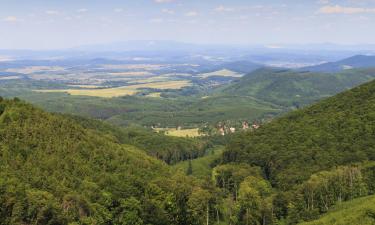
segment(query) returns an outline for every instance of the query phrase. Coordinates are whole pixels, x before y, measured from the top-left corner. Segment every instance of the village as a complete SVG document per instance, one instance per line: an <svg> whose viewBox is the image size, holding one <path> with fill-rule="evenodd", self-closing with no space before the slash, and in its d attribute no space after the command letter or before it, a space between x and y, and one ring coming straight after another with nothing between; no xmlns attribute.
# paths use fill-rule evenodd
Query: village
<svg viewBox="0 0 375 225"><path fill-rule="evenodd" d="M259 123L256 121L254 121L250 127L249 123L247 121L243 121L242 124L242 128L238 129L238 128L232 126L228 126L224 124L219 123L217 130L217 133L222 136L224 136L227 134L231 134L235 133L235 132L240 130L244 131L251 130L255 130L259 128L260 128L260 123Z"/></svg>
<svg viewBox="0 0 375 225"><path fill-rule="evenodd" d="M152 130L158 133L164 133L165 135L181 137L189 137L210 136L214 136L216 135L223 136L236 133L237 132L248 131L252 131L256 130L260 128L263 122L258 121L254 121L250 124L248 121L244 121L235 123L232 121L228 121L224 122L220 122L216 124L218 125L213 126L207 124L200 128L182 127L184 126L179 125L175 127L162 128L155 125L151 126Z"/></svg>

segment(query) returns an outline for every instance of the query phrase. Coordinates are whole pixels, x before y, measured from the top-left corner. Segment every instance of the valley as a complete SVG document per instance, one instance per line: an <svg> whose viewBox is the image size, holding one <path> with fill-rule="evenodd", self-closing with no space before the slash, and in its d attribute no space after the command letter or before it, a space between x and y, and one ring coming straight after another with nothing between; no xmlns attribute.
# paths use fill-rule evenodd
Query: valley
<svg viewBox="0 0 375 225"><path fill-rule="evenodd" d="M339 214L358 204L358 197L370 202L375 191L373 139L374 131L373 117L375 70L369 67L346 69L336 72L310 72L303 69L272 68L266 67L245 73L239 68L217 70L217 64L211 71L196 64L185 65L180 72L175 64L174 73L170 73L172 65L119 63L111 66L84 66L87 74L82 77L82 66L71 67L55 66L23 66L3 69L0 84L0 95L14 100L2 99L0 103L1 171L0 183L2 214L12 214L4 224L10 224L14 221L35 221L34 215L43 219L41 223L68 224L73 221L82 224L113 224L125 217L128 224L201 224L208 219L210 224L244 224L239 221L250 221L254 224L298 224L305 221L309 224L333 224ZM373 221L371 203L362 204L345 221L361 217L367 212L364 224ZM19 202L26 205L18 214L14 213ZM48 113L23 101L30 101ZM46 180L44 171L50 171ZM17 190L17 197L11 190ZM27 211L33 215L23 215Z"/></svg>
<svg viewBox="0 0 375 225"><path fill-rule="evenodd" d="M354 58L357 64L333 71L324 64L303 68L277 68L239 59L223 61L189 60L185 63L154 59L124 60L120 59L42 60L0 62L0 158L0 224L140 224L224 224L334 224L334 220L346 225L360 219L366 225L374 222L372 201L375 190L374 116L375 64L371 67L371 56L356 56L342 61L348 64ZM367 61L363 65L358 60ZM320 65L324 71L318 71Z"/></svg>
<svg viewBox="0 0 375 225"><path fill-rule="evenodd" d="M288 0L105 0L2 0L0 4L0 157L0 225L375 225L375 28L375 0Z"/></svg>

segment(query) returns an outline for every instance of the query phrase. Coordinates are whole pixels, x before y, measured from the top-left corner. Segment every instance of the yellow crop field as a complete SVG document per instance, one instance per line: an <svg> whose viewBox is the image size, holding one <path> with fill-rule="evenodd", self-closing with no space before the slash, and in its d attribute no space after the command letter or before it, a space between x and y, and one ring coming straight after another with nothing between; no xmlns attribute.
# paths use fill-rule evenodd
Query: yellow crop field
<svg viewBox="0 0 375 225"><path fill-rule="evenodd" d="M190 81L185 80L181 80L179 81L173 81L157 82L144 84L140 84L128 86L126 87L136 88L134 89L147 88L164 89L179 89L191 85Z"/></svg>
<svg viewBox="0 0 375 225"><path fill-rule="evenodd" d="M242 74L229 70L225 69L217 71L214 72L206 73L204 73L199 75L200 77L205 78L212 76L218 76L235 77L242 77Z"/></svg>
<svg viewBox="0 0 375 225"><path fill-rule="evenodd" d="M180 130L173 128L156 128L155 130L159 132L162 131L164 131L166 135L178 137L197 137L202 135L197 131L199 130L198 128L186 129L180 129Z"/></svg>
<svg viewBox="0 0 375 225"><path fill-rule="evenodd" d="M68 93L71 95L78 95L85 96L100 97L107 98L123 96L128 95L133 95L137 93L139 91L135 90L129 90L121 89L121 90L113 88L108 88L110 89L72 89L52 90L36 90L36 92L47 93Z"/></svg>
<svg viewBox="0 0 375 225"><path fill-rule="evenodd" d="M99 88L103 88L103 86L93 85L69 85L67 86L78 88L93 89Z"/></svg>
<svg viewBox="0 0 375 225"><path fill-rule="evenodd" d="M107 64L102 66L104 67L102 68L111 69L120 69L137 70L157 70L163 67L164 67L164 65L154 64L133 64L117 65Z"/></svg>
<svg viewBox="0 0 375 225"><path fill-rule="evenodd" d="M153 83L141 84L126 86L114 88L94 89L73 89L51 90L35 90L33 91L44 93L59 92L63 92L68 93L72 95L78 95L98 97L102 97L107 98L123 96L128 95L133 95L139 92L139 89L145 88L164 89L179 89L186 86L190 86L191 84L189 81L183 80L181 81L175 81L157 82Z"/></svg>
<svg viewBox="0 0 375 225"><path fill-rule="evenodd" d="M161 97L161 93L159 92L153 92L155 93L151 93L145 96L147 97L160 98Z"/></svg>
<svg viewBox="0 0 375 225"><path fill-rule="evenodd" d="M114 76L118 76L131 77L135 77L142 76L140 77L146 76L150 76L154 74L146 71L135 71L133 72L117 72L109 73L109 75Z"/></svg>

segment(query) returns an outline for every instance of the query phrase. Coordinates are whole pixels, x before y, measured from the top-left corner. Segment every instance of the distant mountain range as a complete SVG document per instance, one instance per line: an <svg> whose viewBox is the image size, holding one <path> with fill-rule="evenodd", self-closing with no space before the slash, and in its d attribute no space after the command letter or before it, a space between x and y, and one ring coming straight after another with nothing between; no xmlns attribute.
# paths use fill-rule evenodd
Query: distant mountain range
<svg viewBox="0 0 375 225"><path fill-rule="evenodd" d="M268 102L285 106L297 106L309 104L319 99L333 95L369 81L375 78L375 68L367 69L347 70L336 73L326 73L310 72L286 69L268 68L262 68L246 75L240 79L225 87L217 90L218 94L242 96L249 96Z"/></svg>
<svg viewBox="0 0 375 225"><path fill-rule="evenodd" d="M368 68L375 67L375 55L358 55L335 62L331 62L313 66L303 68L303 70L318 72L335 72L348 69L359 68Z"/></svg>

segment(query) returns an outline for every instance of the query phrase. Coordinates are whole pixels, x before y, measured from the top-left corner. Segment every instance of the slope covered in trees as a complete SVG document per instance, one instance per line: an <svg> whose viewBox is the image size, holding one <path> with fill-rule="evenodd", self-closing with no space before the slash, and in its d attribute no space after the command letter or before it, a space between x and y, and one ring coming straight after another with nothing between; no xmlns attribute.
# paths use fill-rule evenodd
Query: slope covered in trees
<svg viewBox="0 0 375 225"><path fill-rule="evenodd" d="M102 121L75 116L68 116L73 119L85 128L97 130L115 137L117 142L123 144L127 144L135 146L143 150L150 155L164 161L169 164L174 164L181 161L192 159L203 156L206 152L206 150L212 146L212 141L205 137L188 138L168 136L139 126L120 127L107 123L103 123Z"/></svg>
<svg viewBox="0 0 375 225"><path fill-rule="evenodd" d="M0 224L97 224L197 224L202 218L199 213L205 211L188 202L205 202L193 190L207 192L197 181L179 174L172 174L164 163L151 157L134 147L118 143L115 137L110 134L82 127L76 121L64 116L47 113L19 100L0 100Z"/></svg>
<svg viewBox="0 0 375 225"><path fill-rule="evenodd" d="M329 212L321 218L317 220L299 224L302 225L320 225L331 224L350 225L357 224L366 225L370 225L375 224L375 196L373 195L371 196L365 197L353 200L342 204L336 207L336 208Z"/></svg>
<svg viewBox="0 0 375 225"><path fill-rule="evenodd" d="M231 140L223 154L223 166L230 165L246 165L260 168L264 179L269 182L273 188L271 194L266 198L270 198L269 209L274 213L270 218L289 224L315 219L341 202L350 200L370 194L374 194L375 167L373 162L375 158L375 112L375 81L373 81L320 102L304 109L292 112L263 126L256 131L237 134ZM231 183L231 189L235 196L236 191L240 191L242 177L237 183ZM359 209L358 213L365 213ZM247 206L249 210L252 206Z"/></svg>
<svg viewBox="0 0 375 225"><path fill-rule="evenodd" d="M268 102L284 106L298 106L309 104L319 99L331 96L369 81L375 78L375 69L368 69L348 70L337 73L317 73L302 71L297 71L282 69L263 68L247 75L220 91L221 94L241 96L249 96Z"/></svg>
<svg viewBox="0 0 375 225"><path fill-rule="evenodd" d="M277 119L254 132L240 134L232 141L224 155L224 161L229 162L244 162L262 167L267 178L277 187L286 189L307 179L312 173L339 165L368 160L375 160L375 142L374 138L375 132L375 82L370 82L309 107L304 109L292 112L281 118Z"/></svg>

